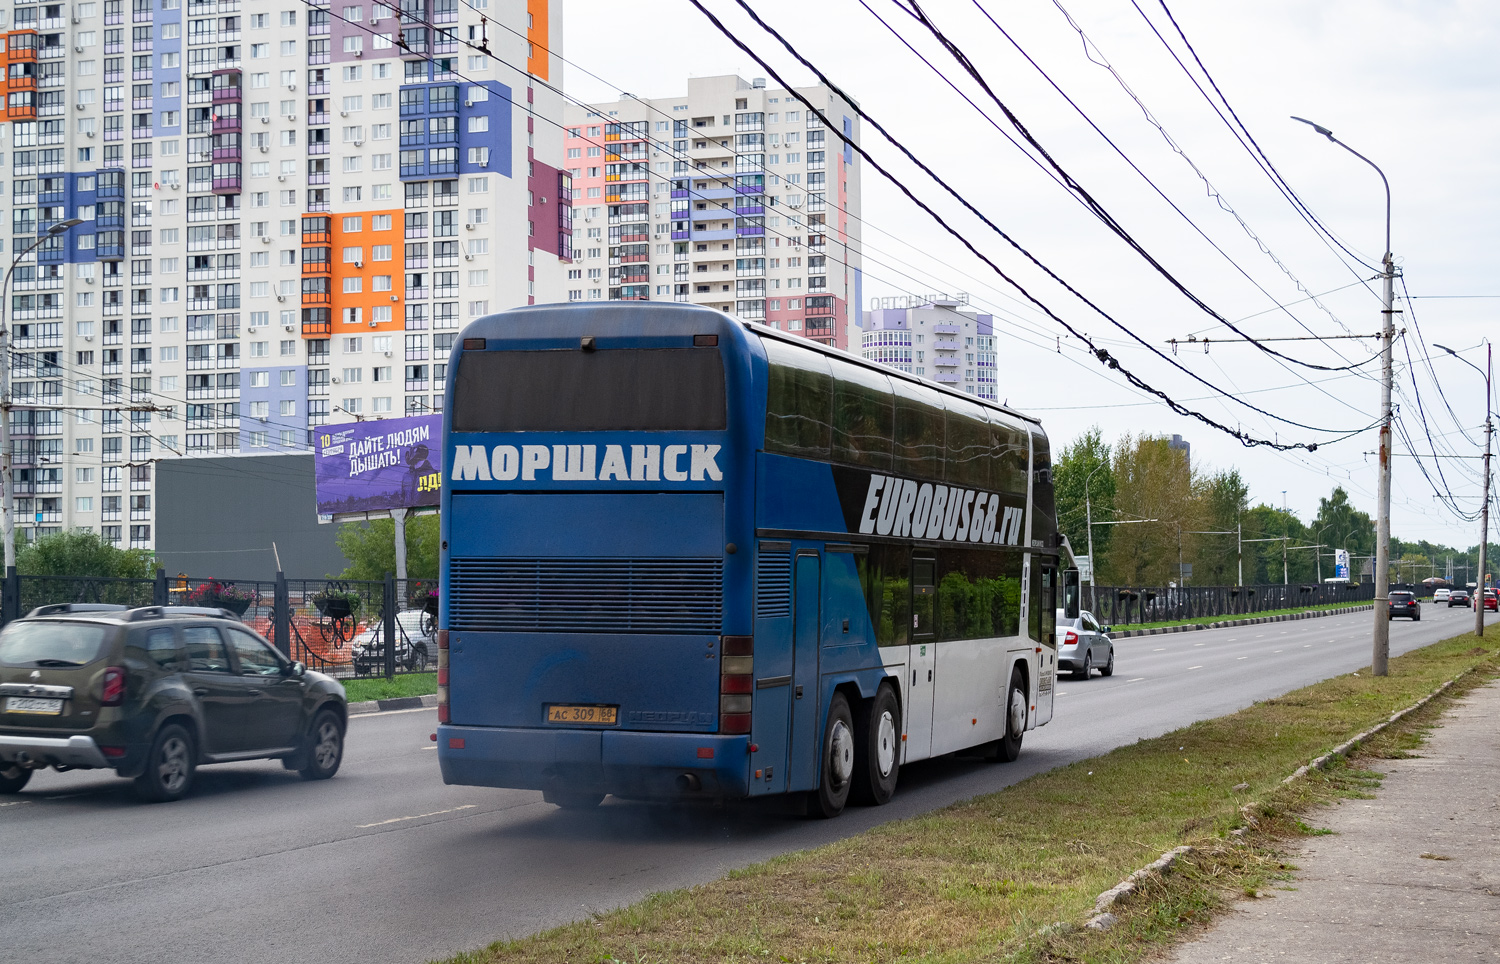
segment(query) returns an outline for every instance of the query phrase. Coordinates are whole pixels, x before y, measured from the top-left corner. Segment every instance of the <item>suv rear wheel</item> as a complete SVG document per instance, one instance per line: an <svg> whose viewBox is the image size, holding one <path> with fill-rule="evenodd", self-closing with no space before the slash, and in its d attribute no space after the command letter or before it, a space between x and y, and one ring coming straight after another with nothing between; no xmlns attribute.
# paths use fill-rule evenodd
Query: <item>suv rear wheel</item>
<svg viewBox="0 0 1500 964"><path fill-rule="evenodd" d="M25 787L31 777L33 770L16 765L11 765L7 767L0 765L0 794L6 795L18 793Z"/></svg>
<svg viewBox="0 0 1500 964"><path fill-rule="evenodd" d="M179 800L190 790L195 776L196 752L192 734L181 724L168 724L159 731L151 747L144 772L136 778L136 790L142 798L152 802L165 802Z"/></svg>

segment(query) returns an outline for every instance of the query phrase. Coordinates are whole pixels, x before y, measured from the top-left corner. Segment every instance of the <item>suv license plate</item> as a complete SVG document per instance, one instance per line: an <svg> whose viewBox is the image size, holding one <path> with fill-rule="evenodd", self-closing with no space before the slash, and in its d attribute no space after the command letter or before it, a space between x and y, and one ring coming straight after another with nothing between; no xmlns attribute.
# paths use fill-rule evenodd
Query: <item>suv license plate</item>
<svg viewBox="0 0 1500 964"><path fill-rule="evenodd" d="M62 711L63 700L55 698L13 697L7 697L5 709L7 713L19 713L49 715L60 715Z"/></svg>
<svg viewBox="0 0 1500 964"><path fill-rule="evenodd" d="M617 720L617 706L581 705L552 705L547 708L547 719L548 723L591 724L615 724Z"/></svg>

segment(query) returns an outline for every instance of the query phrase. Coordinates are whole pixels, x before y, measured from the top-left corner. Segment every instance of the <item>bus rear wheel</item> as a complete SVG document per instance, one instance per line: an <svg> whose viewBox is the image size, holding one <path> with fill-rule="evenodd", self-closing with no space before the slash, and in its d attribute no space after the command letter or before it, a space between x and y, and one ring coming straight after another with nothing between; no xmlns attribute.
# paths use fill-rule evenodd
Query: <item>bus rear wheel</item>
<svg viewBox="0 0 1500 964"><path fill-rule="evenodd" d="M851 713L846 697L836 691L830 703L820 755L820 778L818 788L807 795L808 816L825 819L837 816L845 808L853 783L856 752L856 744Z"/></svg>
<svg viewBox="0 0 1500 964"><path fill-rule="evenodd" d="M900 709L892 688L881 684L875 697L869 701L867 712L861 713L855 722L856 753L852 792L857 803L882 806L892 798L896 787L900 764L900 742L901 726Z"/></svg>

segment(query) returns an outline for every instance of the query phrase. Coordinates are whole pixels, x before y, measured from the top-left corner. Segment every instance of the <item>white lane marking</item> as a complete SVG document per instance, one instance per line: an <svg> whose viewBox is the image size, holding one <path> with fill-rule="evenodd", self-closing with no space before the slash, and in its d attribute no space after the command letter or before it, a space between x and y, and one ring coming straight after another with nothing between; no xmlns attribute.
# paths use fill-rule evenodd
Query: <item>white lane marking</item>
<svg viewBox="0 0 1500 964"><path fill-rule="evenodd" d="M1203 646L1206 644L1201 642L1199 643L1195 643L1194 646L1197 647Z"/></svg>
<svg viewBox="0 0 1500 964"><path fill-rule="evenodd" d="M1304 644L1304 647L1302 648L1311 648L1311 644Z"/></svg>
<svg viewBox="0 0 1500 964"><path fill-rule="evenodd" d="M1153 649L1153 652L1158 652L1165 651L1165 647L1161 647Z"/></svg>
<svg viewBox="0 0 1500 964"><path fill-rule="evenodd" d="M365 829L397 823L452 813L474 808L478 805L461 805L457 807L418 815L394 818L363 825L357 825L355 829Z"/></svg>
<svg viewBox="0 0 1500 964"><path fill-rule="evenodd" d="M0 808L25 804L31 802L27 800L19 800L17 801L6 801L0 802Z"/></svg>
<svg viewBox="0 0 1500 964"><path fill-rule="evenodd" d="M1242 657L1237 657L1237 660L1243 660L1249 658L1246 656L1240 656Z"/></svg>
<svg viewBox="0 0 1500 964"><path fill-rule="evenodd" d="M1147 678L1141 677L1139 678L1134 678L1126 681L1128 682L1132 682L1145 680Z"/></svg>
<svg viewBox="0 0 1500 964"><path fill-rule="evenodd" d="M1201 664L1197 666L1192 666L1188 668L1191 672L1191 670L1195 670L1203 668Z"/></svg>
<svg viewBox="0 0 1500 964"><path fill-rule="evenodd" d="M1258 634L1254 637L1257 638L1263 638L1265 634Z"/></svg>
<svg viewBox="0 0 1500 964"><path fill-rule="evenodd" d="M420 748L424 751L434 751L438 749L438 746L433 745L425 746Z"/></svg>
<svg viewBox="0 0 1500 964"><path fill-rule="evenodd" d="M1278 654L1284 652L1283 650L1277 650L1273 651L1273 654Z"/></svg>

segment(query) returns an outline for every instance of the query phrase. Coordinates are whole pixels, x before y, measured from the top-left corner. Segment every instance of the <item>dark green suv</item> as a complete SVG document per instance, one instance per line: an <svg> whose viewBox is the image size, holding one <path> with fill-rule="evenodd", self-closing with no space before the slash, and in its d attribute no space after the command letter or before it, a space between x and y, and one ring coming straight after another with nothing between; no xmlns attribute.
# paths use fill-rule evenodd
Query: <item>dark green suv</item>
<svg viewBox="0 0 1500 964"><path fill-rule="evenodd" d="M0 795L20 792L35 769L113 768L120 776L134 779L139 793L150 801L176 800L190 791L197 765L274 757L307 779L327 779L339 769L347 720L345 695L340 682L288 660L228 610L190 607L143 607L70 604L40 607L0 631Z"/></svg>

